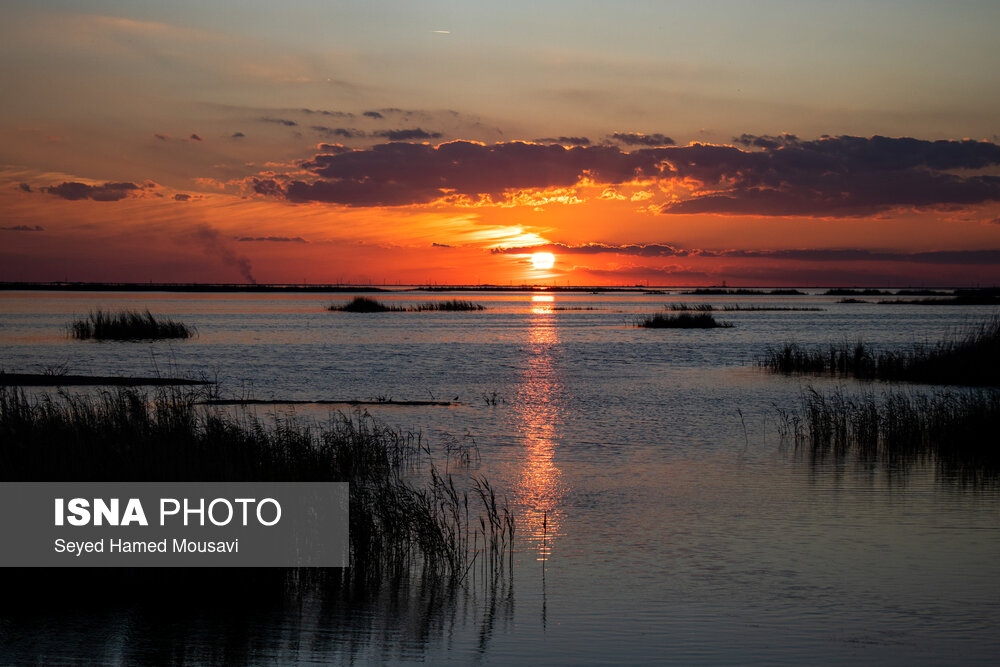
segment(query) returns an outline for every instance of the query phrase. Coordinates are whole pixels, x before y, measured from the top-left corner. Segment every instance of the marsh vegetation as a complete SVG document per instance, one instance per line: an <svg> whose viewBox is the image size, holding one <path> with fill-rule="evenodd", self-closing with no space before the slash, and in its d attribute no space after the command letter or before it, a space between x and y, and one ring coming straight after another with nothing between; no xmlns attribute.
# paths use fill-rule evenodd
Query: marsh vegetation
<svg viewBox="0 0 1000 667"><path fill-rule="evenodd" d="M387 304L368 297L359 296L346 303L331 304L326 310L337 312L365 313L400 312L472 312L485 310L485 306L469 301L455 299L451 300L421 303L413 306L400 306Z"/></svg>
<svg viewBox="0 0 1000 667"><path fill-rule="evenodd" d="M460 486L451 475L441 475L434 463L431 449L420 435L387 427L364 412L334 414L322 427L298 422L292 416L265 422L251 414L226 412L196 404L202 394L163 389L152 395L129 387L86 395L64 394L30 397L21 390L0 387L0 471L6 481L334 481L350 482L350 563L353 576L380 576L417 567L424 575L460 581L477 559L488 559L490 568L503 567L503 555L509 555L515 528L513 516L485 478Z"/></svg>
<svg viewBox="0 0 1000 667"><path fill-rule="evenodd" d="M775 348L768 348L758 360L759 365L775 372L786 373L806 373L863 379L975 386L1000 386L1000 316L995 316L960 333L947 336L933 344L915 344L904 350L879 350L861 341L851 343L846 341L823 348L804 347L792 341Z"/></svg>
<svg viewBox="0 0 1000 667"><path fill-rule="evenodd" d="M1000 471L1000 451L996 439L996 426L1000 421L1000 392L993 390L946 390L927 394L900 390L888 390L878 394L871 390L851 395L842 388L826 394L811 388L803 394L799 407L788 410L779 410L779 431L783 439L792 441L797 448L807 450L815 459L842 458L851 455L866 463L902 467L917 462L931 463L950 476L966 481L980 481L997 478Z"/></svg>
<svg viewBox="0 0 1000 667"><path fill-rule="evenodd" d="M74 338L82 340L92 339L97 340L133 340L189 338L194 335L195 329L183 323L167 318L156 318L148 309L144 312L132 310L123 310L116 312L108 312L99 309L91 312L86 318L79 318L69 324L70 335Z"/></svg>
<svg viewBox="0 0 1000 667"><path fill-rule="evenodd" d="M717 321L710 312L683 312L675 315L657 313L643 318L636 321L636 326L642 328L731 328L733 323Z"/></svg>
<svg viewBox="0 0 1000 667"><path fill-rule="evenodd" d="M665 306L667 310L675 312L713 312L717 311L728 312L760 312L783 311L797 311L820 312L826 310L819 307L775 306L767 306L732 304L725 304L718 306L711 304L697 304L675 303Z"/></svg>

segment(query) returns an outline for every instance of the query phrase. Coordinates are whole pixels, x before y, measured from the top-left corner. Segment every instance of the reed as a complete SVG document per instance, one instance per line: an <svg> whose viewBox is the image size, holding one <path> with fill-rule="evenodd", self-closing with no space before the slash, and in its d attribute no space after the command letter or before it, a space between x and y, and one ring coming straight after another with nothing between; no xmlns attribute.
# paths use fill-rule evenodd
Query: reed
<svg viewBox="0 0 1000 667"><path fill-rule="evenodd" d="M470 301L460 300L452 300L420 303L414 306L401 306L389 305L371 298L359 296L346 303L330 305L326 310L338 312L367 313L392 312L458 312L479 311L486 310L485 306Z"/></svg>
<svg viewBox="0 0 1000 667"><path fill-rule="evenodd" d="M676 315L662 314L658 313L636 321L636 326L642 328L731 328L733 323L717 321L709 312L699 312L695 314L687 312L682 312Z"/></svg>
<svg viewBox="0 0 1000 667"><path fill-rule="evenodd" d="M84 340L90 339L99 340L131 340L189 338L195 334L194 328L168 318L156 319L148 309L144 312L125 310L111 313L99 309L91 312L86 318L77 319L69 324L70 335L74 338Z"/></svg>
<svg viewBox="0 0 1000 667"><path fill-rule="evenodd" d="M966 481L1000 478L1000 448L996 444L996 424L1000 422L1000 391L978 389L941 391L930 393L889 390L877 395L873 390L850 396L841 387L827 395L811 388L802 395L800 405L791 411L779 410L779 434L818 460L855 456L863 462L903 466L916 462L931 462L950 477Z"/></svg>
<svg viewBox="0 0 1000 667"><path fill-rule="evenodd" d="M398 306L391 306L372 298L362 296L358 296L346 303L339 303L330 305L326 310L337 312L366 313L389 312L404 312L405 308Z"/></svg>
<svg viewBox="0 0 1000 667"><path fill-rule="evenodd" d="M350 483L350 563L354 576L380 577L416 568L431 576L460 581L478 555L469 545L480 524L505 533L487 533L482 537L509 549L513 526L503 523L508 511L505 504L476 505L477 493L457 492L452 476L441 476L434 467L430 449L418 435L384 426L365 412L337 415L321 426L298 423L292 416L265 422L245 413L236 415L196 404L200 394L163 389L152 395L128 387L93 395L57 394L31 398L21 390L0 387L0 476L9 481L341 481ZM419 482L421 469L430 474Z"/></svg>
<svg viewBox="0 0 1000 667"><path fill-rule="evenodd" d="M676 312L713 312L716 308L711 304L697 304L675 303L667 306L665 309Z"/></svg>
<svg viewBox="0 0 1000 667"><path fill-rule="evenodd" d="M791 341L777 348L768 348L758 360L759 365L775 372L786 373L807 373L864 379L972 386L1000 386L1000 316L995 316L959 334L947 336L933 345L916 344L905 350L877 350L863 342L832 344L825 348L806 348Z"/></svg>
<svg viewBox="0 0 1000 667"><path fill-rule="evenodd" d="M738 304L725 304L718 308L711 304L696 304L677 303L666 306L667 310L675 312L713 312L719 310L726 312L760 312L783 311L807 311L816 312L823 311L823 308L815 307L773 306L744 305Z"/></svg>
<svg viewBox="0 0 1000 667"><path fill-rule="evenodd" d="M406 309L411 312L437 311L460 312L472 312L486 310L485 306L470 301L453 299L445 301L420 303L416 306Z"/></svg>
<svg viewBox="0 0 1000 667"><path fill-rule="evenodd" d="M885 290L870 288L861 289L853 288L834 288L826 290L823 295L832 296L887 296L892 295L892 292Z"/></svg>

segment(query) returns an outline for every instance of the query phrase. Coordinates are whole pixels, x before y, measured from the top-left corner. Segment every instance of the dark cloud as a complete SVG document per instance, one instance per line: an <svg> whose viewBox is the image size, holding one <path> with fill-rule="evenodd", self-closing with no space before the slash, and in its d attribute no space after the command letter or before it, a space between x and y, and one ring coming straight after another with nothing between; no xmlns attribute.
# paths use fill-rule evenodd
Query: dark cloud
<svg viewBox="0 0 1000 667"><path fill-rule="evenodd" d="M684 256L701 253L698 251L692 251L681 249L669 244L646 244L614 245L597 243L573 246L557 243L550 243L531 246L513 247L503 247L492 249L491 254L521 254L539 252L549 252L561 254L574 254L585 255L609 253L651 257Z"/></svg>
<svg viewBox="0 0 1000 667"><path fill-rule="evenodd" d="M279 197L284 196L284 190L282 184L274 179L266 179L252 178L251 185L255 193L267 196Z"/></svg>
<svg viewBox="0 0 1000 667"><path fill-rule="evenodd" d="M428 132L420 128L412 129L386 130L375 132L372 136L387 138L391 141L408 141L416 139L426 139L439 138L443 136L440 132Z"/></svg>
<svg viewBox="0 0 1000 667"><path fill-rule="evenodd" d="M196 141L200 142L203 141L202 137L201 137L195 133L192 133L189 137L190 140Z"/></svg>
<svg viewBox="0 0 1000 667"><path fill-rule="evenodd" d="M544 138L534 139L535 143L554 144L566 145L587 146L591 144L590 138L584 137L573 137L561 136L557 138Z"/></svg>
<svg viewBox="0 0 1000 667"><path fill-rule="evenodd" d="M349 112L345 112L325 110L315 110L307 108L302 108L301 112L308 114L317 114L329 117L342 118L353 118L354 114Z"/></svg>
<svg viewBox="0 0 1000 667"><path fill-rule="evenodd" d="M313 172L318 180L295 179L283 191L294 201L322 201L357 206L422 204L453 195L498 201L514 190L575 186L583 177L599 184L614 185L639 179L684 182L698 193L660 206L660 213L822 217L866 216L891 210L953 208L1000 200L1000 177L978 171L1000 165L1000 145L974 141L927 141L908 138L825 137L807 142L790 135L775 137L740 136L741 146L702 144L640 148L628 152L615 145L572 145L512 142L489 145L457 140L436 147L403 141L437 136L419 129L379 132L395 142L331 155L318 155L301 166ZM347 137L356 136L347 129L316 128Z"/></svg>
<svg viewBox="0 0 1000 667"><path fill-rule="evenodd" d="M361 115L371 118L376 119L380 119L384 118L383 114L382 114L377 111L366 111Z"/></svg>
<svg viewBox="0 0 1000 667"><path fill-rule="evenodd" d="M319 143L317 148L321 153L332 154L337 154L346 152L350 150L341 144Z"/></svg>
<svg viewBox="0 0 1000 667"><path fill-rule="evenodd" d="M173 200L184 202L191 200L191 195L183 193L178 193L173 196Z"/></svg>
<svg viewBox="0 0 1000 667"><path fill-rule="evenodd" d="M967 264L990 265L1000 264L1000 249L932 251L910 253L896 252L884 252L850 248L846 249L798 249L776 250L734 250L714 252L705 250L705 255L732 258L758 258L822 262L863 261L896 262L907 262L927 264Z"/></svg>
<svg viewBox="0 0 1000 667"><path fill-rule="evenodd" d="M737 144L756 148L769 149L775 149L787 145L791 145L798 142L798 137L791 134L785 133L779 136L742 134L740 137L734 137L733 142Z"/></svg>
<svg viewBox="0 0 1000 667"><path fill-rule="evenodd" d="M789 134L779 138L742 135L739 143L756 146L764 150L747 151L736 147L699 144L663 150L674 177L694 179L712 192L662 206L662 213L704 213L738 215L834 217L862 216L899 208L929 208L967 205L1000 200L1000 178L991 175L959 174L954 170L977 170L1000 164L1000 145L974 141L928 141L905 138L839 136L804 142Z"/></svg>
<svg viewBox="0 0 1000 667"><path fill-rule="evenodd" d="M906 262L928 264L970 264L991 265L1000 264L1000 249L931 251L907 253L901 252L876 251L856 248L820 249L740 250L685 249L669 244L636 244L616 245L596 243L574 246L558 243L549 243L530 246L493 248L491 254L530 254L536 252L550 252L562 255L614 254L647 257L692 257L742 259L760 259L817 262Z"/></svg>
<svg viewBox="0 0 1000 667"><path fill-rule="evenodd" d="M314 172L319 179L310 183L299 180L291 182L285 189L285 196L294 201L321 201L357 206L420 204L430 202L450 194L477 198L482 197L503 198L508 190L575 185L585 174L599 182L621 183L639 176L657 174L659 158L655 152L645 151L627 154L612 146L571 147L515 142L487 145L464 141L455 141L436 146L408 143L389 143L335 155L318 155L301 166ZM272 178L266 185L259 179L254 184L255 190L268 189L268 195L277 184Z"/></svg>
<svg viewBox="0 0 1000 667"><path fill-rule="evenodd" d="M240 237L235 240L242 242L284 242L305 243L309 243L301 237L288 237L268 236L266 237Z"/></svg>
<svg viewBox="0 0 1000 667"><path fill-rule="evenodd" d="M44 231L44 227L37 225L33 226L23 225L16 225L14 226L10 226L0 227L0 231L32 232L39 232Z"/></svg>
<svg viewBox="0 0 1000 667"><path fill-rule="evenodd" d="M612 140L627 145L638 145L652 147L673 146L676 142L671 138L660 133L648 134L628 132L630 133L617 132L608 136Z"/></svg>
<svg viewBox="0 0 1000 667"><path fill-rule="evenodd" d="M58 196L64 199L75 201L89 199L102 202L110 202L119 201L135 194L141 190L141 186L128 182L108 182L101 185L89 185L78 182L64 182L60 185L42 188L44 192Z"/></svg>
<svg viewBox="0 0 1000 667"><path fill-rule="evenodd" d="M237 131L231 135L231 139L232 138L236 139L245 137L245 133Z"/></svg>
<svg viewBox="0 0 1000 667"><path fill-rule="evenodd" d="M288 119L271 117L263 117L259 119L262 122L270 123L279 124L283 125L287 127L294 127L298 125L296 121Z"/></svg>
<svg viewBox="0 0 1000 667"><path fill-rule="evenodd" d="M451 248L452 246L445 244L443 244L434 242L430 245L432 245L432 247L443 248Z"/></svg>
<svg viewBox="0 0 1000 667"><path fill-rule="evenodd" d="M160 133L154 133L153 136L155 138L162 141L165 141L169 140L169 135L162 134Z"/></svg>
<svg viewBox="0 0 1000 667"><path fill-rule="evenodd" d="M310 128L322 135L329 137L337 136L350 139L351 138L362 137L366 136L364 132L352 129L342 128L332 128L325 126L315 125Z"/></svg>
<svg viewBox="0 0 1000 667"><path fill-rule="evenodd" d="M30 193L32 190L30 184L21 182L23 183L19 183L18 187L21 191Z"/></svg>

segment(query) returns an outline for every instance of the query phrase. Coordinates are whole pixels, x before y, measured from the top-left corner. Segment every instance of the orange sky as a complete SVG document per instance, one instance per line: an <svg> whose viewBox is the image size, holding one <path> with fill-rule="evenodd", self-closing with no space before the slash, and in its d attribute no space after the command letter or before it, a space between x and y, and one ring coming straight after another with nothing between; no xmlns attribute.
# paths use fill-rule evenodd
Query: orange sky
<svg viewBox="0 0 1000 667"><path fill-rule="evenodd" d="M115 2L89 2L43 9L15 2L0 33L1 84L8 93L0 118L0 280L564 284L649 285L994 285L1000 283L1000 101L995 40L981 28L996 12L978 4L952 23L949 36L935 32L936 8L910 12L906 25L869 7L859 17L819 3L796 3L779 15L748 15L738 2L727 13L682 3L668 20L688 28L667 45L649 27L669 18L653 7L632 32L597 32L605 9L569 20L554 7L452 10L431 1L419 17L399 3L301 3L280 20L264 9L235 21L218 7L199 8L184 2L156 9ZM827 32L813 32L808 45L796 40L746 41L738 29L769 19L803 32L823 17ZM528 258L537 249L557 255L552 270L534 270ZM910 50L914 36L940 47L936 58ZM858 54L871 56L874 69L858 70ZM517 22L521 11L548 30ZM333 41L313 24L330 26ZM837 48L851 39L851 55Z"/></svg>

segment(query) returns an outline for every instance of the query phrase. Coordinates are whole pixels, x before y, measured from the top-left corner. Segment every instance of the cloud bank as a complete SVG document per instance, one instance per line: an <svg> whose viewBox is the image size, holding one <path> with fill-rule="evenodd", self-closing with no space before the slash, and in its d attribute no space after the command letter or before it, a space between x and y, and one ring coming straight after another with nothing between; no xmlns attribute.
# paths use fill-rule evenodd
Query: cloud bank
<svg viewBox="0 0 1000 667"><path fill-rule="evenodd" d="M906 138L838 136L804 141L790 134L778 137L743 135L732 145L694 144L687 146L662 146L625 151L614 145L571 145L511 142L488 145L469 141L452 141L435 146L392 142L333 155L320 154L301 165L315 177L278 179L256 189L297 202L324 202L349 206L387 206L420 205L454 195L497 203L514 191L578 186L584 179L599 184L616 185L640 180L679 185L682 193L667 201L652 202L660 213L750 216L852 217L876 214L891 210L959 207L1000 200L1000 177L982 171L1000 166L1000 145L977 141L930 141ZM619 142L668 144L669 136L616 133Z"/></svg>

